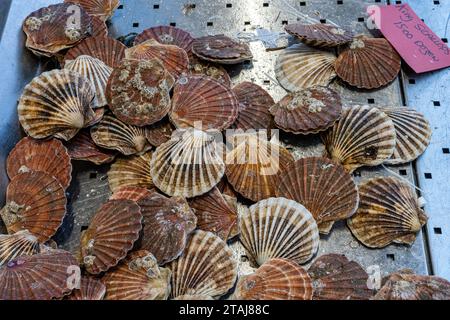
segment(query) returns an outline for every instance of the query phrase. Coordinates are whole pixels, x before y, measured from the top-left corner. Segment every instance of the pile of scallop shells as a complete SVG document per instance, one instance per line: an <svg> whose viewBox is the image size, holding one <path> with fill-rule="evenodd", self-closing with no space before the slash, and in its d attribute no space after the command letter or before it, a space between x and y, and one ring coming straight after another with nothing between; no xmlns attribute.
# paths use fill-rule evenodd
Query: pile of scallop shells
<svg viewBox="0 0 450 320"><path fill-rule="evenodd" d="M400 67L400 58L385 40L354 37L352 33L326 25L289 25L286 30L310 46L295 45L281 54L276 69L279 82L291 92L276 103L264 89L249 81L230 87L230 78L224 66L253 59L248 45L222 35L194 38L187 32L174 27L163 26L150 28L138 35L130 48L108 36L105 22L119 5L118 0L71 0L33 12L24 20L23 29L27 36L26 46L36 54L57 59L61 68L42 73L25 86L18 105L19 121L27 136L18 142L7 158L8 185L5 204L0 213L8 233L0 236L0 299L76 299L80 300L119 299L386 299L449 298L450 282L436 277L415 275L406 270L388 276L379 292L369 287L368 274L358 263L338 254L317 255L320 235L332 232L335 221L345 220L354 236L367 247L380 248L393 243L411 244L427 219L414 189L401 179L386 177L371 179L358 186L350 173L358 167L410 162L422 154L430 141L431 127L421 114L403 107L390 108L362 106L343 107L340 96L327 85L337 75L355 87L372 88L386 84L396 76ZM68 211L66 190L71 182L72 164L74 160L91 162L92 166L111 163L108 177L112 197L100 206L81 236L79 251L73 254L58 248L53 239ZM320 135L327 150L323 157L307 157L295 160L292 154L276 140L242 130L275 128L299 135ZM239 263L230 245L234 240L241 243L255 271L244 275L238 274ZM81 13L81 25L67 27L67 6L76 6ZM239 130L230 146L215 139L230 128ZM323 48L342 47L339 57ZM74 279L80 266L81 278Z"/></svg>

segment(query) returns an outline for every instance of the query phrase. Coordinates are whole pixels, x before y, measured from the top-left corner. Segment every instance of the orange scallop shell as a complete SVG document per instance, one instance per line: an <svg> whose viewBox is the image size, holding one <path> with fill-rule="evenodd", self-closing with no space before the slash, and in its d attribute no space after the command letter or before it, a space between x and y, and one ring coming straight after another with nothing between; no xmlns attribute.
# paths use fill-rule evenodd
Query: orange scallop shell
<svg viewBox="0 0 450 320"><path fill-rule="evenodd" d="M191 52L192 43L194 39L192 37L189 33L181 29L171 26L156 26L145 30L141 33L135 37L134 44L135 45L139 44L148 40L153 39L157 41L162 44L171 45L175 45L183 49L187 52Z"/></svg>
<svg viewBox="0 0 450 320"><path fill-rule="evenodd" d="M22 230L10 235L6 235L0 234L0 267L6 264L10 261L18 257L25 255L31 255L36 254L40 252L40 245L38 239L27 230Z"/></svg>
<svg viewBox="0 0 450 320"><path fill-rule="evenodd" d="M112 150L104 149L97 146L92 139L89 130L82 130L72 139L68 142L67 147L68 153L71 159L76 160L88 161L93 163L97 165L103 164L111 162L116 158L117 152Z"/></svg>
<svg viewBox="0 0 450 320"><path fill-rule="evenodd" d="M248 45L245 43L237 41L223 35L214 35L212 36L206 36L194 39L192 46L192 52L201 59L224 64L236 64L247 60L251 60L253 56Z"/></svg>
<svg viewBox="0 0 450 320"><path fill-rule="evenodd" d="M137 202L142 199L151 196L154 191L155 193L155 190L149 190L144 188L131 186L127 186L129 187L124 187L120 188L111 195L110 200L130 200L136 202Z"/></svg>
<svg viewBox="0 0 450 320"><path fill-rule="evenodd" d="M173 125L166 119L164 119L147 127L146 128L146 137L150 144L157 147L166 142L170 140L172 133L175 129Z"/></svg>
<svg viewBox="0 0 450 320"><path fill-rule="evenodd" d="M80 282L80 287L73 290L71 294L66 298L69 300L103 300L106 292L106 288L104 284L99 280L95 278L88 276L82 276Z"/></svg>
<svg viewBox="0 0 450 320"><path fill-rule="evenodd" d="M318 23L316 24L306 24L296 23L294 24L290 24L285 27L285 30L290 34L295 36L305 43L311 46L326 47L334 47L345 44L351 41L354 36L352 32L341 28L330 25Z"/></svg>
<svg viewBox="0 0 450 320"><path fill-rule="evenodd" d="M67 3L75 3L83 7L90 16L97 17L103 21L105 21L112 17L114 12L120 4L119 0L63 0Z"/></svg>

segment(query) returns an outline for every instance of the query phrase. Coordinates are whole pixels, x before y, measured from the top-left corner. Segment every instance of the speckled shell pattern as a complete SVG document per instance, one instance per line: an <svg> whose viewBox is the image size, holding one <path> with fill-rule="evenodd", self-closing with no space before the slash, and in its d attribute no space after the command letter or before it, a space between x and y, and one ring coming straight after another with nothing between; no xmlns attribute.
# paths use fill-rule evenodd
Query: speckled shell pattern
<svg viewBox="0 0 450 320"><path fill-rule="evenodd" d="M104 284L99 280L95 278L88 276L82 276L80 282L80 287L73 290L71 294L66 298L69 300L86 300L90 301L97 300L103 300L106 292L106 288Z"/></svg>
<svg viewBox="0 0 450 320"><path fill-rule="evenodd" d="M118 7L121 1L117 0L64 0L64 2L75 3L83 7L90 16L97 17L103 21L108 20L113 14Z"/></svg>
<svg viewBox="0 0 450 320"><path fill-rule="evenodd" d="M40 252L40 245L38 239L27 230L22 230L10 235L6 235L0 234L0 267L8 263L18 257L26 255L31 255L36 254Z"/></svg>
<svg viewBox="0 0 450 320"><path fill-rule="evenodd" d="M194 75L203 75L212 78L227 87L231 87L231 80L230 76L225 68L221 65L208 61L202 60L198 58L191 53L189 56L189 74Z"/></svg>
<svg viewBox="0 0 450 320"><path fill-rule="evenodd" d="M206 36L195 39L192 44L192 52L201 59L222 64L236 64L247 60L251 60L253 56L248 45L246 43L240 42L223 35L215 35L213 36Z"/></svg>
<svg viewBox="0 0 450 320"><path fill-rule="evenodd" d="M306 24L296 23L285 26L285 30L290 34L295 36L303 42L308 45L315 47L334 47L345 44L353 40L353 34L351 31L343 29L339 27L320 23L316 24Z"/></svg>
<svg viewBox="0 0 450 320"><path fill-rule="evenodd" d="M189 33L181 29L171 26L158 26L146 29L141 33L135 37L134 41L134 45L136 45L151 39L155 40L162 44L171 45L175 45L183 49L187 52L191 52L192 43L194 39Z"/></svg>
<svg viewBox="0 0 450 320"><path fill-rule="evenodd" d="M88 161L93 163L99 165L112 162L115 159L117 152L113 150L104 149L97 146L94 142L91 137L90 130L82 130L72 139L71 139L67 145L68 154L72 160Z"/></svg>

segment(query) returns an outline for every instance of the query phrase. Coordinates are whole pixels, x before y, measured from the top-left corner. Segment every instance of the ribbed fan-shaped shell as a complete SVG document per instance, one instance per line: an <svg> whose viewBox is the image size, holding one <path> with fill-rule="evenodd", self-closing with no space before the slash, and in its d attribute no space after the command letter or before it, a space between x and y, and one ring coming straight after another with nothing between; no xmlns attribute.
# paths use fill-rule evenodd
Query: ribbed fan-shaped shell
<svg viewBox="0 0 450 320"><path fill-rule="evenodd" d="M126 46L117 40L109 37L98 36L96 37L90 37L86 39L81 42L76 46L68 50L68 51L64 57L64 61L77 59L76 58L81 55L88 55L92 57L97 58L101 60L110 67L114 68L119 66L121 61L125 56L125 52Z"/></svg>
<svg viewBox="0 0 450 320"><path fill-rule="evenodd" d="M152 156L152 152L148 152L141 155L137 155L125 158L125 157L118 158L111 166L111 168L108 172L108 180L111 191L114 192L123 187L132 187L153 188L154 186L150 172L150 163Z"/></svg>
<svg viewBox="0 0 450 320"><path fill-rule="evenodd" d="M155 191L139 187L130 186L128 187L124 187L120 188L111 195L110 200L129 200L137 202L142 199L145 198L149 197Z"/></svg>
<svg viewBox="0 0 450 320"><path fill-rule="evenodd" d="M56 232L61 225L66 212L66 200L65 191L57 179L41 171L29 171L15 176L8 185L6 195L6 204L0 212L0 214L10 234L23 230L27 230L37 237L40 242L44 242L50 239Z"/></svg>
<svg viewBox="0 0 450 320"><path fill-rule="evenodd" d="M298 160L291 164L281 173L276 193L279 196L294 200L303 205L312 213L318 225L320 233L328 234L335 221L346 219L352 216L358 208L359 199L357 187L351 176L341 165L326 158L316 157L306 157Z"/></svg>
<svg viewBox="0 0 450 320"><path fill-rule="evenodd" d="M308 134L315 133L326 130L334 124L340 116L342 108L341 100L339 94L330 88L319 86L315 86L305 89L301 89L293 93L287 94L281 101L274 105L269 109L274 118L276 125L283 130L297 134Z"/></svg>
<svg viewBox="0 0 450 320"><path fill-rule="evenodd" d="M109 19L120 4L119 0L64 0L64 2L75 3L83 7L89 15L100 18L101 20L105 21Z"/></svg>
<svg viewBox="0 0 450 320"><path fill-rule="evenodd" d="M367 106L355 106L351 107L343 107L340 119L336 122L332 128L321 136L330 157L334 160L340 163L350 172L361 166L375 166L381 164L392 156L396 145L396 137L395 128L392 120L384 113L375 108Z"/></svg>
<svg viewBox="0 0 450 320"><path fill-rule="evenodd" d="M10 235L0 235L0 267L6 264L10 261L18 257L25 255L31 255L36 254L40 252L40 245L38 239L27 230L22 230Z"/></svg>
<svg viewBox="0 0 450 320"><path fill-rule="evenodd" d="M166 142L170 140L172 133L175 129L173 125L166 119L164 119L150 126L146 127L146 137L150 144L156 147L157 147Z"/></svg>
<svg viewBox="0 0 450 320"><path fill-rule="evenodd" d="M411 245L415 240L417 233L427 221L427 217L419 206L419 202L416 194L409 184L397 178L391 177L372 178L359 186L360 203L357 211L353 217L348 220L348 225L354 236L366 246L374 248L379 248L384 247L393 242Z"/></svg>
<svg viewBox="0 0 450 320"><path fill-rule="evenodd" d="M106 288L104 284L99 280L92 277L86 276L82 276L80 282L80 286L78 289L74 289L71 294L66 298L69 300L103 300L106 292Z"/></svg>
<svg viewBox="0 0 450 320"><path fill-rule="evenodd" d="M125 55L126 59L136 59L140 60L144 59L159 59L163 64L165 69L171 74L174 79L178 79L183 74L187 74L189 67L189 61L188 56L185 50L175 45L160 44L157 40L151 39L127 49L126 48Z"/></svg>
<svg viewBox="0 0 450 320"><path fill-rule="evenodd" d="M103 164L111 162L115 159L117 152L112 150L104 149L97 146L94 142L91 137L90 130L88 129L86 130L82 130L72 139L71 139L67 145L67 149L71 159L76 160L88 161L93 163L97 165Z"/></svg>
<svg viewBox="0 0 450 320"><path fill-rule="evenodd" d="M238 216L236 208L229 203L226 198L228 196L222 194L215 186L211 191L203 195L194 198L188 203L197 217L197 228L202 230L211 232L215 234L225 241L237 235L238 221Z"/></svg>
<svg viewBox="0 0 450 320"><path fill-rule="evenodd" d="M292 260L299 264L305 263L311 259L316 252L319 246L319 234L317 225L312 215L307 209L297 202L283 198L269 198L258 202L250 207L250 210L245 212L241 217L240 221L241 241L249 255L250 260L256 265L261 266L267 261L272 258L284 258Z"/></svg>
<svg viewBox="0 0 450 320"><path fill-rule="evenodd" d="M182 255L176 260L171 262L168 267L172 272L171 284L172 288L171 297L176 298L182 295L204 295L218 298L228 292L234 285L237 275L237 262L234 260L232 251L223 240L209 232L198 230L193 233Z"/></svg>
<svg viewBox="0 0 450 320"><path fill-rule="evenodd" d="M213 298L207 295L182 295L172 299L175 300L214 300Z"/></svg>
<svg viewBox="0 0 450 320"><path fill-rule="evenodd" d="M145 30L134 38L134 45L142 43L148 40L153 39L157 41L162 44L169 45L174 45L179 47L183 49L187 52L191 52L192 43L194 39L192 37L189 33L181 29L171 26L156 26Z"/></svg>
<svg viewBox="0 0 450 320"><path fill-rule="evenodd" d="M219 64L199 59L191 53L189 57L189 73L193 75L203 75L212 78L227 87L231 87L231 80L230 76L225 68Z"/></svg>
<svg viewBox="0 0 450 320"><path fill-rule="evenodd" d="M324 47L335 47L352 41L354 35L351 31L330 25L318 23L319 24L306 24L296 23L285 26L285 30L290 34L295 36L305 43L311 46Z"/></svg>
<svg viewBox="0 0 450 320"><path fill-rule="evenodd" d="M70 185L71 177L72 167L67 149L58 139L42 140L36 140L29 137L25 137L19 141L8 155L6 168L10 179L14 178L17 174L30 171L41 171L55 177L64 188L66 188Z"/></svg>
<svg viewBox="0 0 450 320"><path fill-rule="evenodd" d="M101 206L93 218L87 230L82 233L81 238L81 252L82 262L88 272L92 274L98 274L111 268L118 264L127 254L133 247L134 242L139 238L139 233L142 228L142 216L140 208L134 201L128 200L110 200Z"/></svg>
<svg viewBox="0 0 450 320"><path fill-rule="evenodd" d="M106 300L163 300L167 299L170 293L170 284L171 270L159 267L155 257L149 251L141 250L129 254L127 258L115 268L107 273L102 279L107 289Z"/></svg>
<svg viewBox="0 0 450 320"><path fill-rule="evenodd" d="M430 124L423 114L416 111L410 108L402 107L398 107L394 108L379 108L390 117L393 122L396 133L396 146L393 154L391 158L385 161L387 164L399 164L412 161L419 157L425 150L430 143L432 132Z"/></svg>
<svg viewBox="0 0 450 320"><path fill-rule="evenodd" d="M308 88L317 85L324 86L328 86L336 76L334 65L336 58L335 54L329 51L317 49L300 44L295 44L284 50L278 57L275 66L275 71L276 77L281 86L287 90L293 92L302 89Z"/></svg>
<svg viewBox="0 0 450 320"><path fill-rule="evenodd" d="M77 262L70 252L60 250L49 250L42 253L29 256L23 256L16 258L0 268L0 300L42 300L59 299L72 291L67 286L70 275L73 275L73 271L68 271L79 267Z"/></svg>
<svg viewBox="0 0 450 320"><path fill-rule="evenodd" d="M106 115L97 125L91 128L91 136L95 144L103 148L116 150L125 155L140 154L145 152L152 148L146 137L146 128L129 125L124 123L111 115Z"/></svg>
<svg viewBox="0 0 450 320"><path fill-rule="evenodd" d="M72 71L55 69L51 71L43 73L32 80L25 88L19 101L18 108L19 121L27 134L38 139L50 137L52 136L66 140L73 138L80 129L88 125L95 117L94 113L92 109L96 104L95 89L88 79Z"/></svg>
<svg viewBox="0 0 450 320"><path fill-rule="evenodd" d="M311 300L313 295L312 281L307 272L295 262L287 259L277 258L269 260L259 267L254 274L246 275L240 278L237 284L234 298L240 300Z"/></svg>
<svg viewBox="0 0 450 320"><path fill-rule="evenodd" d="M95 37L99 36L103 37L107 37L109 32L106 23L102 20L100 18L91 16L92 20L92 33L91 37Z"/></svg>
<svg viewBox="0 0 450 320"><path fill-rule="evenodd" d="M214 35L212 36L206 36L194 39L192 46L192 52L201 59L223 64L236 64L247 60L251 60L253 57L249 47L246 43L240 42L223 35Z"/></svg>
<svg viewBox="0 0 450 320"><path fill-rule="evenodd" d="M251 136L245 136L241 139L237 138L240 143L236 143L236 147L226 155L226 176L228 181L238 193L253 201L257 201L274 196L277 185L278 176L285 167L294 160L289 151L277 143L271 142L264 139Z"/></svg>
<svg viewBox="0 0 450 320"><path fill-rule="evenodd" d="M175 85L171 111L169 115L172 122L179 128L193 127L197 121L200 124L203 130L213 129L222 130L228 128L236 119L238 115L239 105L237 98L233 91L215 80L211 78L203 76L189 76L185 77L181 77Z"/></svg>
<svg viewBox="0 0 450 320"><path fill-rule="evenodd" d="M105 93L106 88L109 77L111 74L113 69L107 65L99 59L89 56L85 55L81 55L74 60L66 60L64 68L65 69L77 72L83 76L89 79L94 86L96 94L97 99L97 103L96 107L102 107L108 104L107 103Z"/></svg>
<svg viewBox="0 0 450 320"><path fill-rule="evenodd" d="M159 146L154 153L150 165L150 171L153 182L161 191L171 196L195 197L205 193L212 189L220 180L224 174L225 169L225 165L222 159L219 147L215 140L214 136L202 131L194 129L179 130L169 141Z"/></svg>
<svg viewBox="0 0 450 320"><path fill-rule="evenodd" d="M369 276L366 272L357 262L349 260L344 255L334 254L328 254L322 256L315 260L313 264L309 267L308 272L313 281L314 293L313 300L367 300L373 295L373 291L369 289L367 284Z"/></svg>
<svg viewBox="0 0 450 320"><path fill-rule="evenodd" d="M119 67L114 69L109 79L107 87L107 98L109 107L118 119L128 124L138 126L143 126L152 124L162 119L168 112L170 108L170 99L169 92L173 85L173 77L166 70L161 62L157 59L143 60L139 60L123 59Z"/></svg>
<svg viewBox="0 0 450 320"><path fill-rule="evenodd" d="M251 82L243 82L234 87L233 90L238 100L239 106L239 112L236 120L232 126L233 128L246 130L253 129L269 129L271 126L273 121L269 109L275 102L268 92L259 86Z"/></svg>
<svg viewBox="0 0 450 320"><path fill-rule="evenodd" d="M41 55L50 57L65 49L72 47L92 32L92 22L91 18L82 7L74 4L64 3L60 3L39 9L33 12L25 18L22 28L27 37L26 43L26 47L31 50L37 55ZM78 20L76 24L69 23L75 11L77 14Z"/></svg>
<svg viewBox="0 0 450 320"><path fill-rule="evenodd" d="M355 38L351 44L340 53L335 63L335 69L338 76L343 80L353 86L366 89L373 89L381 87L393 81L397 76L401 67L401 58L395 50L385 38L368 38L363 36Z"/></svg>

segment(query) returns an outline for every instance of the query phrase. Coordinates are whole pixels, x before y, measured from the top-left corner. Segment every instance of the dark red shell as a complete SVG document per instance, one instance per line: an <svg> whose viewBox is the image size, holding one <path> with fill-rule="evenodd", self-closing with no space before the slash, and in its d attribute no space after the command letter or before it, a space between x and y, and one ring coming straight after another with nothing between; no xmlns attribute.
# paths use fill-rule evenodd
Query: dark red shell
<svg viewBox="0 0 450 320"><path fill-rule="evenodd" d="M94 16L92 16L92 35L90 36L95 37L99 36L102 37L107 37L109 32L106 23L99 18Z"/></svg>
<svg viewBox="0 0 450 320"><path fill-rule="evenodd" d="M155 40L162 44L175 45L183 49L187 52L191 51L192 43L194 39L192 37L189 33L181 29L171 26L156 26L145 30L134 38L134 45L136 45L151 39Z"/></svg>
<svg viewBox="0 0 450 320"><path fill-rule="evenodd" d="M97 146L93 141L90 134L89 130L81 130L75 137L69 141L67 145L67 149L71 159L76 160L88 161L93 163L97 165L103 164L111 162L116 158L117 152L112 150L104 149Z"/></svg>
<svg viewBox="0 0 450 320"><path fill-rule="evenodd" d="M285 26L285 29L288 33L297 37L303 42L311 46L326 47L335 47L352 41L354 35L351 31L330 25L318 23L319 24L306 24L296 23Z"/></svg>
<svg viewBox="0 0 450 320"><path fill-rule="evenodd" d="M64 2L75 3L83 7L90 16L95 17L104 21L108 20L112 16L114 12L120 4L119 0L64 0Z"/></svg>
<svg viewBox="0 0 450 320"><path fill-rule="evenodd" d="M172 133L175 129L173 125L166 119L164 119L147 127L146 133L146 137L150 144L156 147L157 147L166 142L170 140Z"/></svg>
<svg viewBox="0 0 450 320"><path fill-rule="evenodd" d="M251 60L253 57L249 47L246 43L239 42L223 35L215 35L213 36L206 36L195 39L192 44L192 52L201 59L224 64L236 64L247 60Z"/></svg>
<svg viewBox="0 0 450 320"><path fill-rule="evenodd" d="M80 282L80 287L73 290L71 294L66 298L69 300L102 300L106 292L106 288L104 284L99 280L95 278L87 276L82 276Z"/></svg>

